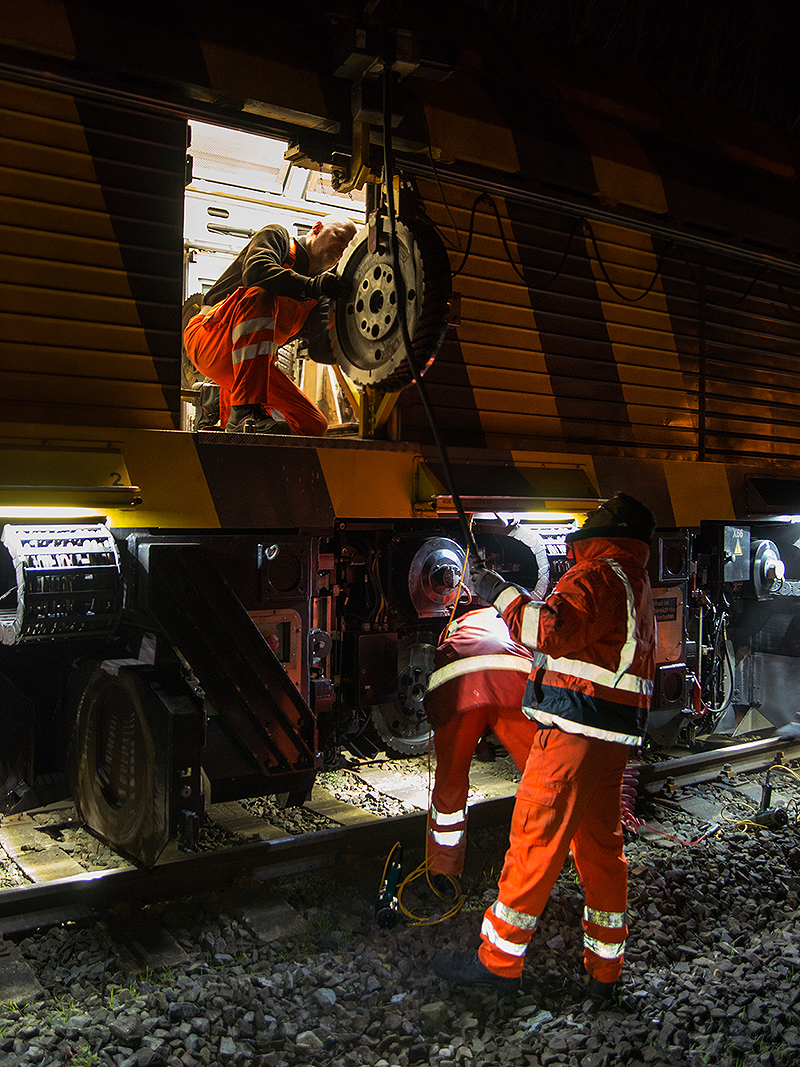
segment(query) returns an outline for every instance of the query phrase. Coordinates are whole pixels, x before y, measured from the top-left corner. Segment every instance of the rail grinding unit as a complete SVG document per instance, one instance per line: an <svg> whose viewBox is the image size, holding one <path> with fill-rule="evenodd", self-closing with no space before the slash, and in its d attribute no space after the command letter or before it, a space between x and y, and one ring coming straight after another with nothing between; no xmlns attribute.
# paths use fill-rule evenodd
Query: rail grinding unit
<svg viewBox="0 0 800 1067"><path fill-rule="evenodd" d="M800 680L800 410L796 403L800 251L796 144L776 129L551 42L522 40L510 20L470 5L441 4L425 19L382 16L382 4L239 5L226 5L224 25L210 6L168 5L168 11L54 0L4 8L0 32L0 413L0 801L4 812L24 809L66 787L87 827L126 857L149 867L174 836L190 845L209 802L275 794L297 803L346 744L367 743L368 730L397 752L422 752L429 742L422 702L435 644L453 608L470 602L464 514L479 548L503 575L542 593L567 567L564 534L617 488L644 500L659 520L651 564L658 619L658 668L650 734L657 746L778 725L792 717ZM276 219L298 236L327 214L347 215L360 226L338 267L354 294L331 308L324 358L294 344L286 367L326 409L332 429L323 439L196 430L200 385L182 372L181 307L209 287L253 231ZM503 534L512 519L526 531L522 540Z"/></svg>

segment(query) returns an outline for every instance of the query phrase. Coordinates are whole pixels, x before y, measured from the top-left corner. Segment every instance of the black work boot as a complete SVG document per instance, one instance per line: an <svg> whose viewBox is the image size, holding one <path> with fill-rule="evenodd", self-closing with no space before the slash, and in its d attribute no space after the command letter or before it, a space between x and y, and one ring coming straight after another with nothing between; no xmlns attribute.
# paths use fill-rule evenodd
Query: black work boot
<svg viewBox="0 0 800 1067"><path fill-rule="evenodd" d="M585 995L590 1004L590 1011L600 1011L618 1004L619 998L620 982L604 983L593 976L588 976L585 987Z"/></svg>
<svg viewBox="0 0 800 1067"><path fill-rule="evenodd" d="M271 417L263 406L258 404L232 406L226 429L227 432L263 433L284 434L289 432L287 425L271 418Z"/></svg>
<svg viewBox="0 0 800 1067"><path fill-rule="evenodd" d="M195 425L196 431L218 429L220 414L220 387L213 383L204 382L200 385L199 394L200 403Z"/></svg>
<svg viewBox="0 0 800 1067"><path fill-rule="evenodd" d="M471 953L460 953L449 949L437 954L432 961L432 967L435 974L454 985L485 987L502 994L517 994L520 988L520 979L498 975L488 969L480 960L477 949Z"/></svg>

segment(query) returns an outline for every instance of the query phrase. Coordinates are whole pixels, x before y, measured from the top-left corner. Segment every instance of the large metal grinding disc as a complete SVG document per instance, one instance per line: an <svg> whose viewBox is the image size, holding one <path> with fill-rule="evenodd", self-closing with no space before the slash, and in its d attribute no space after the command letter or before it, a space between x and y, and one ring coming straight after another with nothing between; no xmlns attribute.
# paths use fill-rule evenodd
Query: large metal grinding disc
<svg viewBox="0 0 800 1067"><path fill-rule="evenodd" d="M371 387L382 392L398 392L412 382L413 376L404 340L401 315L405 317L412 346L412 357L421 374L431 363L442 342L446 328L451 285L451 276L447 252L439 236L430 224L419 218L396 223L404 299L400 308L393 255L387 233L373 236L374 249L370 251L370 227L366 227L354 237L340 261L337 272L351 283L352 296L348 301L338 300L331 307L331 341L337 364L358 385Z"/></svg>

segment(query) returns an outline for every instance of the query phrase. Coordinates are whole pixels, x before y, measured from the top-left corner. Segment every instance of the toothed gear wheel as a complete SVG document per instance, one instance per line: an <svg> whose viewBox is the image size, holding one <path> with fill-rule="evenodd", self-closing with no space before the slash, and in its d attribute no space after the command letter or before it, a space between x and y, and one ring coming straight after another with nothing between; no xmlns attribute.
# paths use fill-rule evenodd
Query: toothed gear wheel
<svg viewBox="0 0 800 1067"><path fill-rule="evenodd" d="M376 731L389 748L403 755L419 755L427 752L432 732L424 711L424 698L430 675L433 671L435 646L425 642L418 642L400 648L398 652L398 700L394 703L375 706L372 710L372 720Z"/></svg>
<svg viewBox="0 0 800 1067"><path fill-rule="evenodd" d="M370 386L380 392L398 392L412 383L413 375L407 356L398 306L398 296L391 245L385 232L379 237L374 251L369 250L369 230L367 226L354 237L340 261L337 272L351 283L353 297L332 303L330 317L332 345L337 364L357 385ZM406 296L404 309L415 363L422 375L436 356L445 334L451 288L451 273L446 249L433 226L420 218L396 223L400 265Z"/></svg>

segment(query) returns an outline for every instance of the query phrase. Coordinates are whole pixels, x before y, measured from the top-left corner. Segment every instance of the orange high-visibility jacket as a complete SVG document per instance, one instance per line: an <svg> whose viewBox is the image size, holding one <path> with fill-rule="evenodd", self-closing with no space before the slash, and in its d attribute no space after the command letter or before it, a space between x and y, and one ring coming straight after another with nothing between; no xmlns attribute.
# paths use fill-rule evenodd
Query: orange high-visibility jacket
<svg viewBox="0 0 800 1067"><path fill-rule="evenodd" d="M646 566L650 551L644 542L629 538L596 537L574 542L575 562L544 601L534 601L529 593L511 584L502 589L493 604L502 614L512 635L531 649L545 654L545 664L532 666L522 710L542 726L555 726L567 732L630 745L639 744L645 733L655 674L655 622L651 588Z"/></svg>
<svg viewBox="0 0 800 1067"><path fill-rule="evenodd" d="M426 716L433 727L437 728L448 722L453 715L477 709L520 708L523 688L520 676L528 674L532 653L510 636L507 626L493 607L468 612L449 625L443 641L436 649L434 663L435 669L430 678L425 698Z"/></svg>

